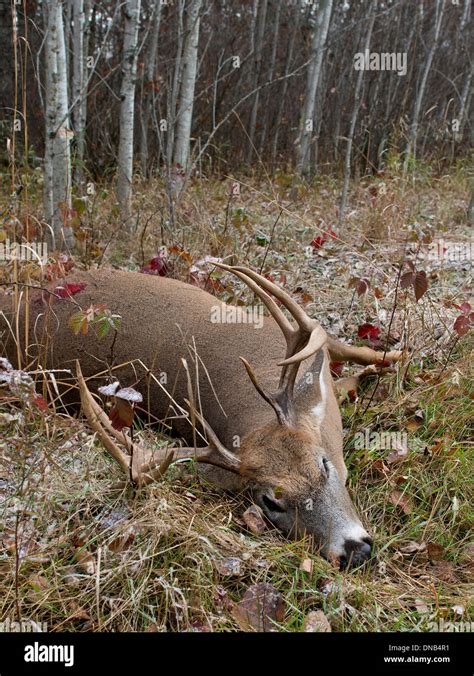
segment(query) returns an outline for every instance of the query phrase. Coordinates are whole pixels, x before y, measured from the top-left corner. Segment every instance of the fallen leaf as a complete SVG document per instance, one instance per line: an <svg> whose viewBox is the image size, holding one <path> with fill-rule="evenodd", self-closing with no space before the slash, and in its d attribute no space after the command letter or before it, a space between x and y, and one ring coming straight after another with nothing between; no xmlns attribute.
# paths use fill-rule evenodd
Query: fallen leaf
<svg viewBox="0 0 474 676"><path fill-rule="evenodd" d="M80 569L85 573L89 575L95 574L96 569L96 565L95 558L87 549L81 548L77 548L74 554L74 558Z"/></svg>
<svg viewBox="0 0 474 676"><path fill-rule="evenodd" d="M71 614L68 616L67 620L76 621L92 621L92 617L83 607L79 606L77 602L71 599L68 603L68 607Z"/></svg>
<svg viewBox="0 0 474 676"><path fill-rule="evenodd" d="M423 614L427 614L431 611L430 610L427 604L423 601L419 599L415 599L414 604L416 609L418 613Z"/></svg>
<svg viewBox="0 0 474 676"><path fill-rule="evenodd" d="M433 562L442 560L444 556L444 547L438 543L432 542L427 542L427 552L430 562Z"/></svg>
<svg viewBox="0 0 474 676"><path fill-rule="evenodd" d="M327 632L331 632L331 626L323 611L319 610L309 612L304 621L304 629L303 631L308 633L313 632L318 633Z"/></svg>
<svg viewBox="0 0 474 676"><path fill-rule="evenodd" d="M474 542L471 542L466 545L463 549L461 553L460 561L464 564L467 564L474 563Z"/></svg>
<svg viewBox="0 0 474 676"><path fill-rule="evenodd" d="M431 567L429 571L435 578L442 581L452 583L460 581L457 576L451 563L444 560L435 562Z"/></svg>
<svg viewBox="0 0 474 676"><path fill-rule="evenodd" d="M232 610L234 605L232 601L229 597L225 588L219 585L215 587L215 593L213 597L214 602L217 608L221 609Z"/></svg>
<svg viewBox="0 0 474 676"><path fill-rule="evenodd" d="M411 514L411 505L409 497L399 491L392 491L390 495L390 500L394 506L398 507L406 514Z"/></svg>
<svg viewBox="0 0 474 676"><path fill-rule="evenodd" d="M240 576L242 573L241 567L242 561L239 557L229 557L215 561L216 568L221 575L226 576Z"/></svg>
<svg viewBox="0 0 474 676"><path fill-rule="evenodd" d="M123 551L127 548L134 542L135 538L135 531L133 526L130 526L112 540L108 545L109 550L115 553Z"/></svg>
<svg viewBox="0 0 474 676"><path fill-rule="evenodd" d="M404 554L412 554L424 551L426 550L426 543L424 542L419 543L415 541L408 541L403 545L399 547L399 551Z"/></svg>
<svg viewBox="0 0 474 676"><path fill-rule="evenodd" d="M300 570L310 574L312 573L314 564L312 559L303 559L300 565Z"/></svg>
<svg viewBox="0 0 474 676"><path fill-rule="evenodd" d="M388 464L391 465L397 464L407 459L408 455L408 448L401 446L391 451L385 459Z"/></svg>
<svg viewBox="0 0 474 676"><path fill-rule="evenodd" d="M44 603L48 592L51 588L49 580L45 577L41 575L33 575L29 577L28 581L30 588L27 594L29 600L34 603L38 603L39 602Z"/></svg>
<svg viewBox="0 0 474 676"><path fill-rule="evenodd" d="M275 622L282 622L284 618L286 606L283 596L270 584L266 583L259 583L248 588L243 598L238 604L234 604L232 613L241 628L245 631L276 631Z"/></svg>
<svg viewBox="0 0 474 676"><path fill-rule="evenodd" d="M251 505L243 514L243 519L250 531L256 535L260 535L265 531L267 527L263 517L263 512L259 506L255 505Z"/></svg>

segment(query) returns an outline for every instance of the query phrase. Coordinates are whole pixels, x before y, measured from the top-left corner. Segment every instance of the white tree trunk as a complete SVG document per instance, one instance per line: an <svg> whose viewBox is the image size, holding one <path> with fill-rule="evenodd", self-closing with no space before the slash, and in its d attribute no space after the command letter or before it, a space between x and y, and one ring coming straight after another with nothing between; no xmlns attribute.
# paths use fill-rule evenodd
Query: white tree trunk
<svg viewBox="0 0 474 676"><path fill-rule="evenodd" d="M302 117L300 125L299 148L297 163L297 173L302 174L307 173L309 165L311 140L313 136L313 127L317 93L321 75L323 56L326 43L332 9L332 0L323 0L318 8L317 25L313 34L311 60L308 70L305 97Z"/></svg>
<svg viewBox="0 0 474 676"><path fill-rule="evenodd" d="M439 41L445 6L445 0L437 0L434 35L426 60L423 70L421 80L416 98L413 116L410 128L409 137L405 153L404 167L403 169L405 175L407 171L411 157L416 158L416 148L420 113L428 78L432 63Z"/></svg>
<svg viewBox="0 0 474 676"><path fill-rule="evenodd" d="M85 133L87 102L87 93L85 89L86 78L85 77L85 58L84 45L85 23L85 13L84 0L73 0L73 29L72 33L73 55L73 67L72 96L73 107L72 112L73 127L76 141L75 176L76 183L81 184L83 181L83 168L85 144Z"/></svg>
<svg viewBox="0 0 474 676"><path fill-rule="evenodd" d="M134 109L137 63L137 52L139 21L140 16L141 0L126 0L125 7L125 20L123 50L123 56L120 117L120 132L118 158L117 198L119 203L121 216L126 225L130 226L132 191L133 160L134 120Z"/></svg>
<svg viewBox="0 0 474 676"><path fill-rule="evenodd" d="M54 237L55 248L71 247L74 243L73 232L68 223L71 205L71 180L70 141L72 134L69 128L68 99L68 83L62 7L60 0L46 0L43 7L45 16L46 35L45 40L46 70L45 85L46 113L44 201L45 220L52 225Z"/></svg>
<svg viewBox="0 0 474 676"><path fill-rule="evenodd" d="M173 158L173 165L180 165L186 171L188 163L190 143L196 74L197 74L198 50L200 22L200 13L202 0L191 0L187 10L186 25L186 33L183 51L183 70L179 103L176 136Z"/></svg>

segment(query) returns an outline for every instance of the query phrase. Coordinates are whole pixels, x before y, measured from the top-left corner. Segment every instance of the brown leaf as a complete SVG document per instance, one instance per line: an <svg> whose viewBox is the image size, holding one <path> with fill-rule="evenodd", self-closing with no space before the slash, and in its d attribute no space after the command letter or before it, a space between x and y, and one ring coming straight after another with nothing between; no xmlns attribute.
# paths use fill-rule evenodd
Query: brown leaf
<svg viewBox="0 0 474 676"><path fill-rule="evenodd" d="M431 611L425 601L419 599L415 599L414 604L416 609L418 613L423 614L427 614Z"/></svg>
<svg viewBox="0 0 474 676"><path fill-rule="evenodd" d="M436 562L429 570L434 577L439 580L446 582L457 582L459 579L455 573L453 565L445 560L441 560Z"/></svg>
<svg viewBox="0 0 474 676"><path fill-rule="evenodd" d="M396 490L391 492L390 496L390 500L394 506L398 507L406 514L411 514L411 505L410 500L408 496Z"/></svg>
<svg viewBox="0 0 474 676"><path fill-rule="evenodd" d="M399 551L404 554L414 554L426 550L426 543L423 542L419 543L415 541L407 541L405 544L399 547Z"/></svg>
<svg viewBox="0 0 474 676"><path fill-rule="evenodd" d="M44 603L48 592L51 588L49 580L45 577L41 575L31 575L28 580L30 587L27 595L29 600L34 603L40 602Z"/></svg>
<svg viewBox="0 0 474 676"><path fill-rule="evenodd" d="M415 294L416 301L420 300L421 297L425 294L428 289L428 280L425 271L420 271L415 273L414 274L414 282L413 282Z"/></svg>
<svg viewBox="0 0 474 676"><path fill-rule="evenodd" d="M276 629L274 622L282 622L284 618L286 606L283 596L270 584L266 583L259 583L248 588L243 598L238 604L234 604L232 613L241 628L245 631L271 631Z"/></svg>
<svg viewBox="0 0 474 676"><path fill-rule="evenodd" d="M114 428L120 431L125 427L131 427L134 419L134 409L132 405L128 400L116 398L114 400L114 405L110 411L109 416L110 419Z"/></svg>
<svg viewBox="0 0 474 676"><path fill-rule="evenodd" d="M433 562L442 560L444 556L444 547L438 543L432 542L427 542L427 552L430 562Z"/></svg>
<svg viewBox="0 0 474 676"><path fill-rule="evenodd" d="M109 550L116 553L122 551L130 546L134 542L135 538L135 531L133 526L130 526L116 536L108 545Z"/></svg>
<svg viewBox="0 0 474 676"><path fill-rule="evenodd" d="M79 606L77 602L71 599L68 603L68 607L71 614L66 618L71 621L92 621L92 617L83 607Z"/></svg>
<svg viewBox="0 0 474 676"><path fill-rule="evenodd" d="M250 531L256 535L260 535L265 531L267 527L263 517L263 512L259 506L255 505L251 505L243 514L243 519Z"/></svg>
<svg viewBox="0 0 474 676"><path fill-rule="evenodd" d="M371 474L378 474L384 476L386 475L389 469L385 464L383 460L381 459L377 459L373 461L369 467L369 470Z"/></svg>
<svg viewBox="0 0 474 676"><path fill-rule="evenodd" d="M385 459L388 464L391 465L397 464L407 459L408 455L408 448L400 446L392 451Z"/></svg>
<svg viewBox="0 0 474 676"><path fill-rule="evenodd" d="M309 612L305 619L304 624L304 632L310 633L311 632L319 633L326 632L331 632L331 626L323 611L319 610Z"/></svg>
<svg viewBox="0 0 474 676"><path fill-rule="evenodd" d="M87 549L79 548L75 552L74 557L79 567L84 572L89 575L95 574L96 566L95 558Z"/></svg>
<svg viewBox="0 0 474 676"><path fill-rule="evenodd" d="M474 542L471 542L466 545L463 549L461 555L461 562L465 564L474 563Z"/></svg>

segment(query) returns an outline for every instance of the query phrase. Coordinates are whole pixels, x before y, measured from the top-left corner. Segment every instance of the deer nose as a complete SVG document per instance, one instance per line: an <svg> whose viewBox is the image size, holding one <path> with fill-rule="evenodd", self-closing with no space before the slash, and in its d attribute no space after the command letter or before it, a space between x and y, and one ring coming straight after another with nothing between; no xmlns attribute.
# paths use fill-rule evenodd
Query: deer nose
<svg viewBox="0 0 474 676"><path fill-rule="evenodd" d="M376 559L372 538L367 537L360 540L346 540L344 544L344 553L339 560L341 570L348 568L354 568L360 566L370 559Z"/></svg>

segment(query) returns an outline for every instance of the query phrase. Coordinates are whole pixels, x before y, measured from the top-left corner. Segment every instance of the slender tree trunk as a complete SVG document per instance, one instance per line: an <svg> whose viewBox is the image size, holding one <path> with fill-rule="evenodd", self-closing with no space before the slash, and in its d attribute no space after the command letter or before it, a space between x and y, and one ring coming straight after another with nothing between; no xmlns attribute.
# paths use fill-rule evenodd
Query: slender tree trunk
<svg viewBox="0 0 474 676"><path fill-rule="evenodd" d="M71 205L71 180L70 141L72 134L69 128L68 83L62 7L60 0L48 0L43 6L45 17L46 34L45 41L46 70L45 87L46 113L44 204L45 220L52 225L55 248L73 247L74 239L72 230L68 223Z"/></svg>
<svg viewBox="0 0 474 676"><path fill-rule="evenodd" d="M74 176L76 184L80 185L83 183L84 175L83 168L85 145L85 134L87 94L85 90L85 59L84 46L85 24L85 13L84 0L73 0L73 29L72 34L73 56L72 60L73 64L72 101L74 106L72 110L72 120L76 143L76 154L74 170Z"/></svg>
<svg viewBox="0 0 474 676"><path fill-rule="evenodd" d="M257 88L259 83L261 70L262 54L265 28L268 0L255 0L256 24L256 35L254 39L254 52L255 56L254 67L254 76L252 86L252 90ZM259 92L258 88L254 95L249 127L249 144L247 158L249 164L252 160L254 149L255 134L259 101Z"/></svg>
<svg viewBox="0 0 474 676"><path fill-rule="evenodd" d="M136 76L137 66L137 47L141 0L127 0L125 6L125 20L123 50L123 57L120 117L120 133L118 159L117 197L120 207L121 217L128 227L131 225L131 208L132 192L134 121Z"/></svg>
<svg viewBox="0 0 474 676"><path fill-rule="evenodd" d="M186 22L186 34L183 51L183 71L180 95L176 133L176 139L173 156L173 165L179 165L186 171L188 167L195 86L197 72L200 16L202 0L191 0L188 8Z"/></svg>
<svg viewBox="0 0 474 676"><path fill-rule="evenodd" d="M183 42L184 38L184 10L186 0L178 0L177 33L177 41L176 56L171 87L169 88L170 92L168 99L167 110L167 126L166 149L166 160L168 167L168 173L170 175L173 156L178 99L182 75Z"/></svg>
<svg viewBox="0 0 474 676"><path fill-rule="evenodd" d="M435 24L434 33L423 70L421 80L416 98L412 120L409 133L409 137L405 152L404 169L404 174L407 173L409 164L411 157L415 158L420 114L427 82L432 63L439 41L445 6L445 0L436 0Z"/></svg>
<svg viewBox="0 0 474 676"><path fill-rule="evenodd" d="M279 103L275 121L272 148L272 167L274 170L277 160L278 146L280 127L290 80L288 76L291 70L293 63L293 56L295 48L296 38L299 30L301 13L298 10L293 20L293 29L289 38L285 66L283 85L279 99Z"/></svg>
<svg viewBox="0 0 474 676"><path fill-rule="evenodd" d="M363 81L364 77L364 70L361 68L358 73L355 92L353 109L347 141L344 166L344 175L340 206L339 223L343 223L347 199L351 169L351 163L353 140L360 107ZM373 0L370 9L367 31L364 44L364 55L370 50L370 46L373 27L375 19L375 12L377 5L377 0Z"/></svg>
<svg viewBox="0 0 474 676"><path fill-rule="evenodd" d="M269 83L273 80L275 69L277 52L279 41L280 18L282 5L282 0L275 0L276 5L274 21L273 40L272 50L267 79ZM271 85L267 89L266 105L264 113L264 118L262 126L262 131L259 150L260 157L264 154L264 149L268 131L269 112L270 104L269 106L273 91Z"/></svg>
<svg viewBox="0 0 474 676"><path fill-rule="evenodd" d="M161 16L161 2L157 1L154 5L153 23L150 35L149 47L146 59L144 87L145 91L142 104L141 125L140 150L140 157L142 172L143 176L148 176L149 142L149 126L151 111L155 103L155 88L156 66Z"/></svg>
<svg viewBox="0 0 474 676"><path fill-rule="evenodd" d="M300 125L299 148L297 162L297 173L303 175L308 173L310 155L309 151L313 133L314 117L316 100L321 73L323 56L326 43L332 9L332 0L322 0L318 9L317 24L313 34L311 57L311 61L308 70L305 97L302 117Z"/></svg>

